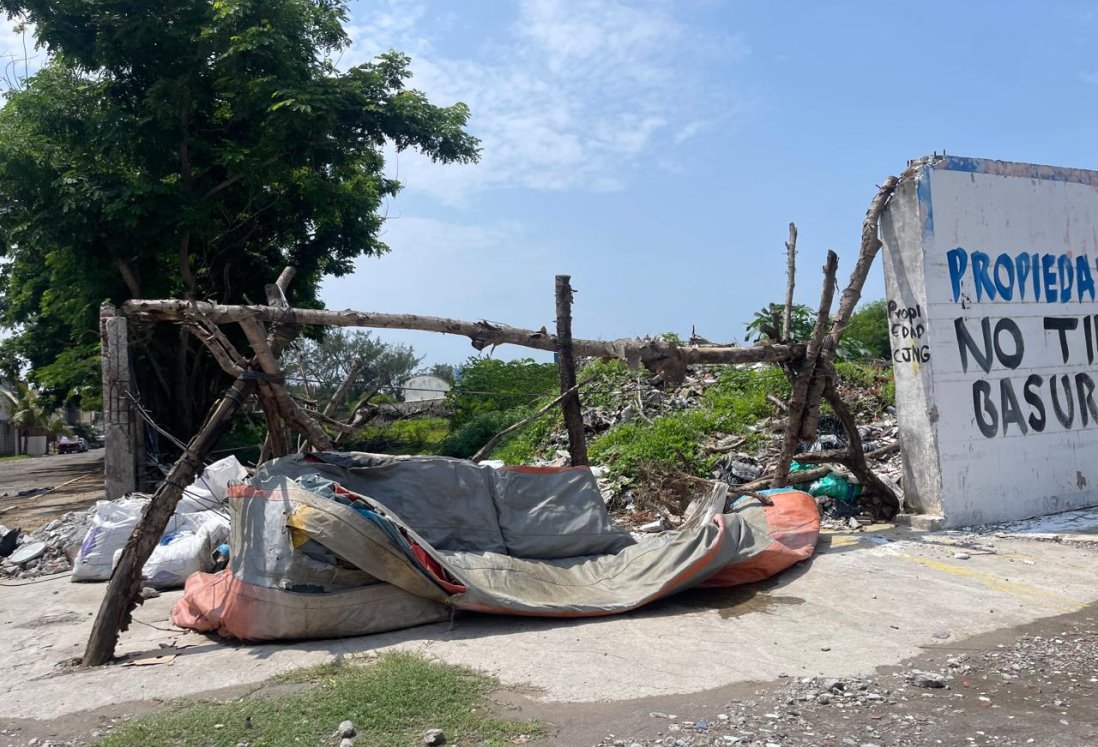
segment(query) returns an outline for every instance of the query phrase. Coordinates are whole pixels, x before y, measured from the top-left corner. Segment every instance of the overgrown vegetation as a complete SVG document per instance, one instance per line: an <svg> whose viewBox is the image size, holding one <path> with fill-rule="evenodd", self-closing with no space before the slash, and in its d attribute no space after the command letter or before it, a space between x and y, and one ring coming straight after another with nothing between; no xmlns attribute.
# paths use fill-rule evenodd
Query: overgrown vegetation
<svg viewBox="0 0 1098 747"><path fill-rule="evenodd" d="M363 429L344 442L345 450L392 454L436 454L449 433L449 422L447 418L437 417L422 417L400 420L381 426L375 426Z"/></svg>
<svg viewBox="0 0 1098 747"><path fill-rule="evenodd" d="M282 683L305 683L303 690L287 695L238 700L225 703L182 702L167 712L123 724L100 743L101 747L144 747L148 745L202 746L263 745L332 745L331 734L340 722L351 719L358 733L356 743L372 745L420 744L422 732L433 727L444 730L448 744L507 745L542 732L538 723L508 720L491 715L488 695L498 684L495 680L465 668L438 664L409 653L386 653L373 664L337 663L305 670L278 679Z"/></svg>
<svg viewBox="0 0 1098 747"><path fill-rule="evenodd" d="M891 353L886 301L882 299L864 304L852 314L839 345L837 355L840 360L855 361L877 360L888 361ZM785 304L772 304L756 313L746 326L746 340L753 341L775 339L779 336L775 320L781 318ZM791 319L791 337L796 340L806 340L811 336L816 319L816 312L807 305L793 305Z"/></svg>
<svg viewBox="0 0 1098 747"><path fill-rule="evenodd" d="M616 472L634 474L643 465L674 464L693 474L705 475L715 459L704 454L702 448L708 436L715 434L733 434L746 436L746 446L757 442L763 434L751 431L757 422L773 413L775 407L766 397L771 395L784 400L789 396L789 383L779 370L767 367L762 369L729 367L719 374L717 383L707 389L703 395L701 407L654 418L649 421L636 420L617 426L591 444L589 452L593 460L609 465Z"/></svg>
<svg viewBox="0 0 1098 747"><path fill-rule="evenodd" d="M453 411L450 420L450 434L439 446L439 453L468 459L494 435L531 413L539 404L540 398L551 397L559 386L559 376L556 366L551 363L539 363L531 359L504 361L474 355L459 368L456 383L447 395Z"/></svg>

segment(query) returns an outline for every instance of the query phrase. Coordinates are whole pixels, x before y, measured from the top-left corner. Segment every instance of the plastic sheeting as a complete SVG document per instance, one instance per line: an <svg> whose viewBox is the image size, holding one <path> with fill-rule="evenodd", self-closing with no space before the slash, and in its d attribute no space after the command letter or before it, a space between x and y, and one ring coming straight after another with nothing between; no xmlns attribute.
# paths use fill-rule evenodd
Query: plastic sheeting
<svg viewBox="0 0 1098 747"><path fill-rule="evenodd" d="M799 491L771 491L772 508L744 498L727 508L725 486L696 502L692 516L679 528L639 541L612 525L590 469L493 468L441 457L392 457L364 454L324 453L288 457L267 463L250 482L229 488L233 551L228 570L217 575L195 574L172 615L177 624L245 639L298 638L375 632L436 620L449 608L498 613L573 617L618 613L696 585L731 585L764 578L812 555L818 535L819 519L813 498ZM341 611L330 625L317 620L326 598ZM346 599L362 599L357 619ZM279 611L274 616L262 614L265 604ZM383 606L367 599L398 599Z"/></svg>

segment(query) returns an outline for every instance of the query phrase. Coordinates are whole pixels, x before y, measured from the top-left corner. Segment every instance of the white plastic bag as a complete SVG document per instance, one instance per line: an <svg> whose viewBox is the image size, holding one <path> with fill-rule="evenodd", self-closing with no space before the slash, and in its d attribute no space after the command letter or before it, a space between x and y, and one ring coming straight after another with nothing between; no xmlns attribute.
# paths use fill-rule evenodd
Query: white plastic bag
<svg viewBox="0 0 1098 747"><path fill-rule="evenodd" d="M210 510L219 510L223 508L221 502L211 490L193 484L185 489L175 509L174 514L186 514Z"/></svg>
<svg viewBox="0 0 1098 747"><path fill-rule="evenodd" d="M213 563L213 549L229 539L229 523L226 518L214 512L205 511L196 513L175 515L160 542L154 549L143 569L146 584L159 590L181 588L192 573L211 570Z"/></svg>
<svg viewBox="0 0 1098 747"><path fill-rule="evenodd" d="M71 577L72 581L93 581L109 579L113 568L115 554L123 548L141 516L148 501L140 498L126 498L115 501L98 501L94 508L91 526L86 534L74 563Z"/></svg>
<svg viewBox="0 0 1098 747"><path fill-rule="evenodd" d="M196 479L190 489L199 488L209 491L219 503L223 503L227 498L227 487L229 482L244 480L248 475L246 468L238 462L235 456L231 455L209 465Z"/></svg>

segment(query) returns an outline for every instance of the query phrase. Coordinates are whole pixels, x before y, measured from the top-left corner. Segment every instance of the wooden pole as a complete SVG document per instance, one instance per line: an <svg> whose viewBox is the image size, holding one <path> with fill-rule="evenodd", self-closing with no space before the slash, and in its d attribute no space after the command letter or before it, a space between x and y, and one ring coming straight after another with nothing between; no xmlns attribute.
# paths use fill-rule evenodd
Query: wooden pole
<svg viewBox="0 0 1098 747"><path fill-rule="evenodd" d="M245 378L257 363L252 361L211 409L203 425L191 440L154 495L130 537L108 584L82 658L82 665L86 667L107 664L113 657L120 632L129 628L132 610L141 602L142 569L161 537L185 488L200 473L204 460L230 425L233 417L254 391L256 381Z"/></svg>
<svg viewBox="0 0 1098 747"><path fill-rule="evenodd" d="M800 441L806 409L810 403L808 397L816 366L826 332L833 298L838 259L834 251L829 251L823 270L824 276L823 286L814 329L803 361L793 383L788 408L787 425L781 454L775 471L774 484L780 486L786 484L791 462Z"/></svg>
<svg viewBox="0 0 1098 747"><path fill-rule="evenodd" d="M789 225L789 238L785 244L787 255L787 286L782 328L782 340L786 342L791 341L792 329L792 312L794 297L796 262L797 227L792 221Z"/></svg>
<svg viewBox="0 0 1098 747"><path fill-rule="evenodd" d="M571 312L573 293L568 275L557 275L555 279L557 347L560 390L563 396L562 408L569 441L569 449L572 466L588 466L586 442L579 395L576 389L576 375L571 328L572 319Z"/></svg>
<svg viewBox="0 0 1098 747"><path fill-rule="evenodd" d="M859 256L852 271L848 285L843 292L834 319L824 355L828 360L832 359L855 307L860 299L865 280L882 243L880 239L878 226L880 217L899 182L897 176L889 176L879 188L876 196L872 199L863 221Z"/></svg>

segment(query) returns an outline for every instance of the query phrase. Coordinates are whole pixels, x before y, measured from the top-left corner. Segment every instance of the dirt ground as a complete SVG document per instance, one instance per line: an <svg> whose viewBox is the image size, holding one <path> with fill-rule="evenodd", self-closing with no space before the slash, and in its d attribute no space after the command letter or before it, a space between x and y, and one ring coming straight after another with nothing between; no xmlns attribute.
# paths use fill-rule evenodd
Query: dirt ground
<svg viewBox="0 0 1098 747"><path fill-rule="evenodd" d="M584 704L547 703L518 688L500 689L493 697L501 714L514 718L536 718L546 725L550 735L533 744L610 746L699 745L910 747L925 745L1036 745L1040 747L1089 747L1098 743L1098 604L1077 612L938 646L921 655L857 679L785 678L763 683L746 683L692 694ZM52 720L11 719L0 723L0 744L90 745L121 721L174 706L167 701L145 700L74 713ZM195 697L214 701L265 697L285 692L286 685L258 685L211 690ZM943 688L923 688L912 683L912 672L946 672Z"/></svg>
<svg viewBox="0 0 1098 747"><path fill-rule="evenodd" d="M69 511L84 509L104 498L103 450L99 449L79 454L55 455L0 461L0 524L10 527L20 527L28 533ZM54 488L48 492L19 496L21 491Z"/></svg>

